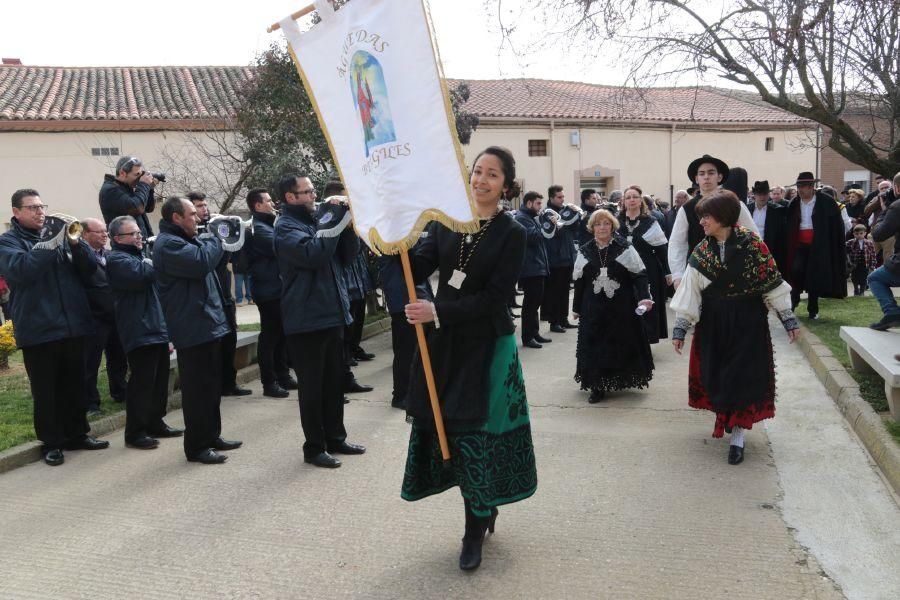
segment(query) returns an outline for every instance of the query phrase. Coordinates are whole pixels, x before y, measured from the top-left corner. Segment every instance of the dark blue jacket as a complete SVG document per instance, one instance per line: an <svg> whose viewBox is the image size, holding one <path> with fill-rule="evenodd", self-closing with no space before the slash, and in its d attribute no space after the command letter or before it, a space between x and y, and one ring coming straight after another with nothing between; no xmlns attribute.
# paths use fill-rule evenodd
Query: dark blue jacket
<svg viewBox="0 0 900 600"><path fill-rule="evenodd" d="M390 314L396 314L404 311L405 305L409 303L406 283L399 255L380 255L378 259L379 276L386 305ZM433 301L433 294L429 281L427 279L415 286L417 299ZM410 256L414 255L421 242L420 240L409 252ZM423 238L431 235L432 231L427 231L422 234Z"/></svg>
<svg viewBox="0 0 900 600"><path fill-rule="evenodd" d="M548 265L549 269L564 267L573 266L575 262L576 251L575 242L575 233L581 221L577 220L569 225L559 227L553 238L543 240L547 251ZM547 207L559 212L558 208L553 206Z"/></svg>
<svg viewBox="0 0 900 600"><path fill-rule="evenodd" d="M84 285L98 267L90 254L91 250L83 240L73 249L65 242L63 246L54 250L31 248L40 241L38 232L21 227L13 216L10 230L0 236L0 274L8 282L11 292L10 300L11 318L14 324L17 347L24 348L58 340L94 334L94 324Z"/></svg>
<svg viewBox="0 0 900 600"><path fill-rule="evenodd" d="M113 242L113 251L107 255L106 273L109 284L112 289L115 302L115 317L118 333L126 353L146 345L168 343L168 334L156 284L153 265L142 257L141 251L134 247Z"/></svg>
<svg viewBox="0 0 900 600"><path fill-rule="evenodd" d="M341 234L330 237L317 235L317 224L313 215L306 207L285 204L275 226L275 250L282 282L281 308L284 331L287 335L317 331L334 327L343 327L353 322L349 310L349 298L341 264L351 261L358 251L359 240L352 228L347 226Z"/></svg>
<svg viewBox="0 0 900 600"><path fill-rule="evenodd" d="M535 277L548 275L548 260L546 247L544 243L545 238L538 224L535 220L537 214L532 210L522 207L515 214L515 220L526 229L526 250L521 272L519 278Z"/></svg>
<svg viewBox="0 0 900 600"><path fill-rule="evenodd" d="M348 294L351 301L363 299L374 287L369 272L365 252L364 245L360 240L358 253L350 262L343 265L345 282L348 290Z"/></svg>
<svg viewBox="0 0 900 600"><path fill-rule="evenodd" d="M148 184L139 181L133 190L126 184L117 180L114 176L106 174L99 193L99 203L103 217L107 225L118 216L129 215L134 217L145 240L154 235L148 215L155 209L155 200L154 189ZM143 254L149 254L148 248L145 244Z"/></svg>
<svg viewBox="0 0 900 600"><path fill-rule="evenodd" d="M282 286L274 246L274 231L275 215L271 214L254 212L252 216L253 220L253 233L243 247L249 266L251 294L256 302L280 299Z"/></svg>
<svg viewBox="0 0 900 600"><path fill-rule="evenodd" d="M188 238L181 228L164 220L153 248L153 264L158 291L170 338L176 349L186 348L209 342L227 335L231 329L223 309L222 292L215 271L224 254L220 240L211 234L205 234L201 237Z"/></svg>

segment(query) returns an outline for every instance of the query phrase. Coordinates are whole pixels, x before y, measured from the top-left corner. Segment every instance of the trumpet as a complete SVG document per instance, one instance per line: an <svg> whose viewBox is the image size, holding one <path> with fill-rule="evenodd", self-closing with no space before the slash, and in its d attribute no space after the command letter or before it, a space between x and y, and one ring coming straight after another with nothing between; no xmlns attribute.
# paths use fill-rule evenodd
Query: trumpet
<svg viewBox="0 0 900 600"><path fill-rule="evenodd" d="M46 217L44 224L38 233L40 240L34 247L41 249L55 249L61 246L65 241L72 242L76 242L82 237L83 231L83 227L77 218L72 216L60 213L55 213Z"/></svg>

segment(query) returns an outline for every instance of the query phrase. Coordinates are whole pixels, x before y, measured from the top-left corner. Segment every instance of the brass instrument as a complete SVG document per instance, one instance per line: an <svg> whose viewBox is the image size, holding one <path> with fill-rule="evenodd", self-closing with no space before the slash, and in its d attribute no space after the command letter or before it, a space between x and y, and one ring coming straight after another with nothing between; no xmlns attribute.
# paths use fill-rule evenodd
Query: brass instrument
<svg viewBox="0 0 900 600"><path fill-rule="evenodd" d="M45 249L55 249L61 246L65 241L72 242L79 240L82 236L83 231L83 227L77 218L70 215L59 213L55 213L46 217L44 224L39 232L40 243L35 244L34 248Z"/></svg>

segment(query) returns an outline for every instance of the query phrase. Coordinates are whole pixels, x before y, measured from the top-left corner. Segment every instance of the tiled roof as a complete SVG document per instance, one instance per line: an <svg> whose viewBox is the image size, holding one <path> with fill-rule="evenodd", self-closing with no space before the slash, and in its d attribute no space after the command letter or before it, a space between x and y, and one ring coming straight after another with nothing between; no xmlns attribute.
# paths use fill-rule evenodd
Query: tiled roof
<svg viewBox="0 0 900 600"><path fill-rule="evenodd" d="M252 67L95 67L73 68L2 65L0 69L0 129L85 129L104 126L120 128L164 128L168 122L188 123L221 122L234 115L237 89L254 74ZM748 101L739 93L713 88L652 88L641 91L582 83L532 79L467 80L472 93L466 109L484 118L587 120L615 123L756 123L803 125L808 123L801 118L761 103Z"/></svg>
<svg viewBox="0 0 900 600"><path fill-rule="evenodd" d="M0 121L115 120L170 120L226 118L234 113L237 87L253 74L250 67L95 67L73 68L2 66L0 70Z"/></svg>
<svg viewBox="0 0 900 600"><path fill-rule="evenodd" d="M808 124L807 120L759 101L750 103L746 99L747 93L708 87L635 89L573 82L531 79L511 79L507 80L468 80L471 94L466 109L484 118L589 120L622 123L634 122L663 123L729 123Z"/></svg>

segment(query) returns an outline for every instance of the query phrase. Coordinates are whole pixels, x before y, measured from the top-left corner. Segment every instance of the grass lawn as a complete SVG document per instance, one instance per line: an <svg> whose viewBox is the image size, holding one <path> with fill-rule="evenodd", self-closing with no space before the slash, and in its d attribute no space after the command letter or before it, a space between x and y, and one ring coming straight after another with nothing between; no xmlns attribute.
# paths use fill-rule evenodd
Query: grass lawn
<svg viewBox="0 0 900 600"><path fill-rule="evenodd" d="M374 313L367 313L365 319L365 325L387 318L390 315L385 311L378 311ZM245 332L260 331L261 327L259 323L252 323L248 324L242 324L238 325L238 331Z"/></svg>
<svg viewBox="0 0 900 600"><path fill-rule="evenodd" d="M35 440L33 424L33 404L28 380L20 350L9 356L9 370L0 371L0 451L25 442ZM124 410L124 405L113 402L110 397L104 359L98 378L98 388L101 398L101 415L88 420L94 420Z"/></svg>
<svg viewBox="0 0 900 600"><path fill-rule="evenodd" d="M820 299L819 319L814 321L801 316L802 323L826 345L860 386L860 395L883 417L887 416L888 407L884 392L884 380L876 374L858 372L852 369L845 343L839 336L840 326L855 326L866 327L882 318L882 313L875 299L870 297L850 297L845 299ZM888 418L884 420L886 428L900 445L900 424ZM807 315L804 299L796 312L800 315Z"/></svg>

